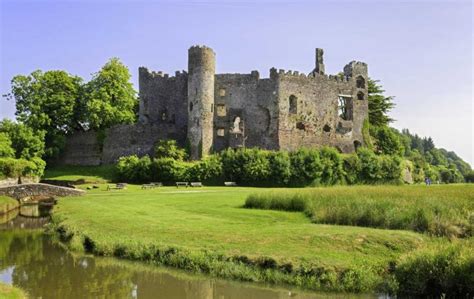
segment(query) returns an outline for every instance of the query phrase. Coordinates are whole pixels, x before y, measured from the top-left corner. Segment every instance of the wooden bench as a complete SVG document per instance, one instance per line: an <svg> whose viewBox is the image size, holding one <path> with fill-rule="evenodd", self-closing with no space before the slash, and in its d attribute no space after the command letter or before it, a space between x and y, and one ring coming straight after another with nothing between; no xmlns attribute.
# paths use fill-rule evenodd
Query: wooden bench
<svg viewBox="0 0 474 299"><path fill-rule="evenodd" d="M107 190L118 190L125 189L127 185L126 183L118 183L114 185L109 185L107 186Z"/></svg>
<svg viewBox="0 0 474 299"><path fill-rule="evenodd" d="M154 186L152 187L161 187L164 185L160 182L153 182L149 183Z"/></svg>
<svg viewBox="0 0 474 299"><path fill-rule="evenodd" d="M224 182L224 185L227 186L237 186L237 183L235 182Z"/></svg>
<svg viewBox="0 0 474 299"><path fill-rule="evenodd" d="M179 186L185 186L187 189L188 185L188 182L176 182L176 187L179 188Z"/></svg>
<svg viewBox="0 0 474 299"><path fill-rule="evenodd" d="M143 184L141 187L141 189L150 189L154 188L154 185L152 184Z"/></svg>
<svg viewBox="0 0 474 299"><path fill-rule="evenodd" d="M202 182L191 182L190 185L192 187L203 187Z"/></svg>

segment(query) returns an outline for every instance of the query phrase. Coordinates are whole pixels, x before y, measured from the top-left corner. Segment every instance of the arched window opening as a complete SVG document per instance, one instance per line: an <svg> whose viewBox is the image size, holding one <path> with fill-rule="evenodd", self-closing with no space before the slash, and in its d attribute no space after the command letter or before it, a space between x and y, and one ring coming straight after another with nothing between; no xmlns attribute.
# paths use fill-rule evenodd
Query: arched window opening
<svg viewBox="0 0 474 299"><path fill-rule="evenodd" d="M359 88L365 88L365 80L362 76L358 76L356 79L356 87Z"/></svg>
<svg viewBox="0 0 474 299"><path fill-rule="evenodd" d="M358 100L364 100L365 98L364 97L364 93L362 92L358 92L357 97Z"/></svg>
<svg viewBox="0 0 474 299"><path fill-rule="evenodd" d="M362 143L360 141L356 140L353 142L355 151L357 151L358 148L362 146Z"/></svg>
<svg viewBox="0 0 474 299"><path fill-rule="evenodd" d="M193 109L193 104L194 103L190 102L189 107L189 111L192 111Z"/></svg>
<svg viewBox="0 0 474 299"><path fill-rule="evenodd" d="M290 95L289 100L289 113L292 114L297 114L297 97L294 95Z"/></svg>
<svg viewBox="0 0 474 299"><path fill-rule="evenodd" d="M339 96L338 101L338 107L339 117L344 120L352 120L352 98L347 96Z"/></svg>

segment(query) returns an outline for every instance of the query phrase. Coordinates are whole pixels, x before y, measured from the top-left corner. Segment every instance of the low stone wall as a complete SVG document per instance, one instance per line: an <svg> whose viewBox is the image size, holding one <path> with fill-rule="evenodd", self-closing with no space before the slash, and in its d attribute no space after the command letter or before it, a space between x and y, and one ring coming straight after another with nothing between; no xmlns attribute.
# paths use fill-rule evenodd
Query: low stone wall
<svg viewBox="0 0 474 299"><path fill-rule="evenodd" d="M53 196L54 197L75 196L79 196L85 194L85 191L82 190L63 187L50 185L46 184L37 183L35 184L25 184L8 186L4 187L0 187L0 195L4 195L20 200L25 198Z"/></svg>

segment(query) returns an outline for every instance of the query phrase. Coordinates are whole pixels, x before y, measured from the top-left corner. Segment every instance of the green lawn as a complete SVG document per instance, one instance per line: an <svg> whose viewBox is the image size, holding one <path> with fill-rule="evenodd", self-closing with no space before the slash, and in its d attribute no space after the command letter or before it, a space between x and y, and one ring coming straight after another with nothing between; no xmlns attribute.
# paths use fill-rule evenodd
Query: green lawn
<svg viewBox="0 0 474 299"><path fill-rule="evenodd" d="M109 191L99 190L89 191L85 197L60 199L54 215L64 219L64 224L88 236L99 244L124 244L128 243L155 244L197 250L208 250L221 253L227 256L242 255L250 257L269 256L280 262L291 262L296 265L304 261L311 261L326 265L341 267L376 265L385 265L389 261L430 241L428 237L420 234L404 231L375 229L345 226L321 225L312 223L303 213L292 212L253 210L242 208L247 195L261 189L213 187L197 189L190 189L167 187L150 190L142 190L137 186L130 186L127 190Z"/></svg>
<svg viewBox="0 0 474 299"><path fill-rule="evenodd" d="M455 201L452 195L471 191L473 187L467 185L426 187L422 186L339 186L335 187L294 189L227 187L181 188L170 187L142 190L138 185L129 185L127 190L106 191L106 185L101 185L99 189L88 190L85 196L61 198L54 212L53 226L66 241L72 249L87 250L95 254L108 255L138 260L154 261L160 264L227 278L265 282L293 284L312 289L355 291L394 290L397 286L390 285L391 269L404 255L451 242L446 238L435 238L428 235L406 230L393 230L341 225L316 224L303 212L252 209L242 208L249 194L270 191L274 194L299 191L325 194L325 198L332 194L338 198L348 194L361 196L371 193L370 200L400 200L403 207L410 206L409 201L427 200L433 194L438 194L437 200ZM472 238L452 241L465 249L472 246ZM458 202L466 205L472 215L472 205L463 199ZM292 266L289 271L284 265ZM342 204L335 200L335 205ZM439 196L445 192L446 196Z"/></svg>

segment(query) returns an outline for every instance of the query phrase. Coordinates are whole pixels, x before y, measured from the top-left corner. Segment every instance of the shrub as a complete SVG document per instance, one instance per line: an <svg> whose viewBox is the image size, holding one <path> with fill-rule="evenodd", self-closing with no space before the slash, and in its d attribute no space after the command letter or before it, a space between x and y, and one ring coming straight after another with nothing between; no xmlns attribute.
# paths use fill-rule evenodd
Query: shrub
<svg viewBox="0 0 474 299"><path fill-rule="evenodd" d="M154 159L151 165L151 172L152 180L154 181L166 183L172 183L178 181L187 181L188 179L185 174L190 173L186 170L194 164L181 161L177 161L171 158L160 158L158 159Z"/></svg>
<svg viewBox="0 0 474 299"><path fill-rule="evenodd" d="M399 262L395 269L395 276L399 285L398 293L402 296L430 297L434 298L447 296L449 298L464 297L466 298L474 296L474 255L472 252L472 241L466 241L467 245L462 242L457 244L439 245L433 248L427 248L418 250L402 258Z"/></svg>
<svg viewBox="0 0 474 299"><path fill-rule="evenodd" d="M278 152L273 152L269 153L270 173L270 178L273 184L279 186L283 186L288 184L291 178L291 166L290 157L288 152L280 151L276 151Z"/></svg>
<svg viewBox="0 0 474 299"><path fill-rule="evenodd" d="M332 185L337 184L342 182L344 177L343 158L335 148L323 147L320 151L320 160L322 168L321 175L319 180L321 184L328 185Z"/></svg>
<svg viewBox="0 0 474 299"><path fill-rule="evenodd" d="M181 161L186 159L187 155L186 151L178 146L176 140L159 140L155 146L154 149L154 154L155 158L170 158Z"/></svg>
<svg viewBox="0 0 474 299"><path fill-rule="evenodd" d="M40 176L44 173L45 163L41 158L35 158L31 160L33 161L28 161L24 159L4 158L0 158L0 174L5 177L10 177L33 176Z"/></svg>
<svg viewBox="0 0 474 299"><path fill-rule="evenodd" d="M139 158L135 155L124 157L119 158L118 162L116 166L117 175L119 179L125 181L138 183L143 182L149 182L151 178L151 159L147 156Z"/></svg>
<svg viewBox="0 0 474 299"><path fill-rule="evenodd" d="M353 154L349 154L351 155L344 155L343 158L343 165L345 177L344 178L346 183L351 184L355 184L359 182L359 174L361 170L361 164L359 159L357 155Z"/></svg>
<svg viewBox="0 0 474 299"><path fill-rule="evenodd" d="M302 148L298 150L290 153L291 169L291 185L304 186L314 184L317 179L321 177L322 171L322 167L318 150Z"/></svg>
<svg viewBox="0 0 474 299"><path fill-rule="evenodd" d="M204 158L199 161L193 163L189 163L189 167L186 168L186 178L191 181L214 182L222 180L223 171L222 170L222 163L219 156L215 155Z"/></svg>

